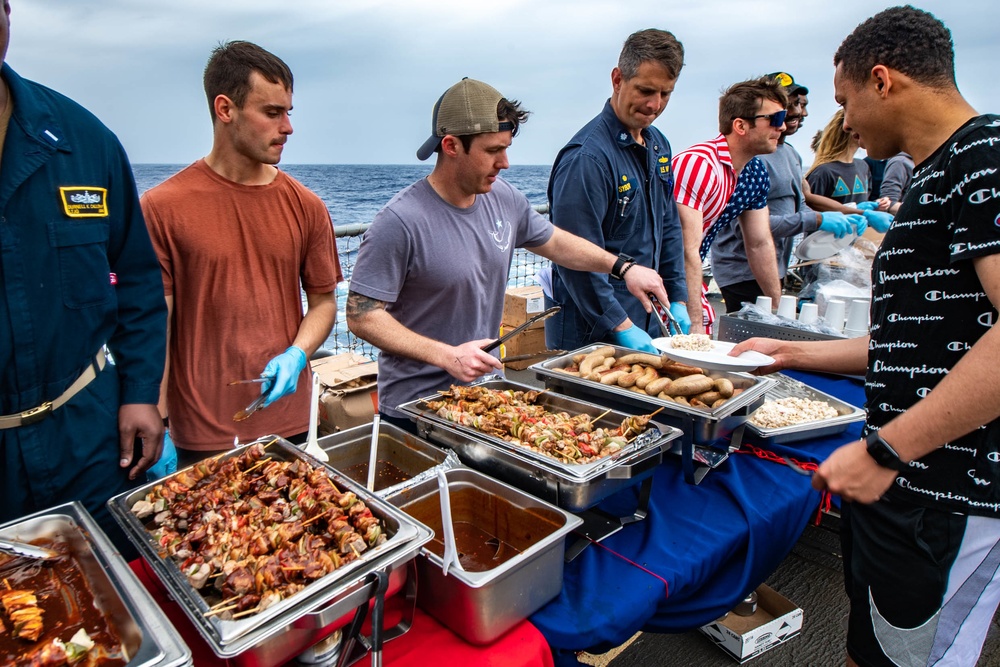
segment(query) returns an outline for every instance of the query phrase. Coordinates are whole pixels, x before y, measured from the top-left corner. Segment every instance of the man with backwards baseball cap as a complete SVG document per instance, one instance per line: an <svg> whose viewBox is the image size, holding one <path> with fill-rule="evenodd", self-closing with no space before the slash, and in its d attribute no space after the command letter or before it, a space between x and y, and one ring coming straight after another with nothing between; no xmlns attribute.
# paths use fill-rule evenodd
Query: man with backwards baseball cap
<svg viewBox="0 0 1000 667"><path fill-rule="evenodd" d="M389 421L412 431L413 425L397 407L403 403L447 387L457 381L466 383L502 367L497 357L480 349L498 334L508 273L515 249L521 247L575 270L608 273L622 281L650 312L648 293L669 304L662 280L654 270L624 261L590 242L559 229L533 210L526 197L497 175L509 166L506 150L529 113L485 83L465 78L447 90L434 105L431 136L416 153L422 161L437 152L436 164L428 176L399 192L376 216L359 249L350 285L346 311L349 330L381 350L378 385L380 414Z"/></svg>

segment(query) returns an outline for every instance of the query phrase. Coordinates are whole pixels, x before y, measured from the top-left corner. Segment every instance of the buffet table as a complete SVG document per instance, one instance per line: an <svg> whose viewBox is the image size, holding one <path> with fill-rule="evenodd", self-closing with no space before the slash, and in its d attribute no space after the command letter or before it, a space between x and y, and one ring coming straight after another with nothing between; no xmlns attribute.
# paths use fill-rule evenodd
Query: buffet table
<svg viewBox="0 0 1000 667"><path fill-rule="evenodd" d="M684 482L679 459L670 456L655 472L648 517L587 548L565 568L563 589L559 597L529 618L551 646L557 664L574 665L576 651L604 652L624 642L637 631L687 632L713 620L732 608L777 568L815 515L822 496L811 488L809 477L798 474L781 464L749 454L732 454L727 462L709 473L698 487ZM802 462L820 462L840 445L860 437L862 422L855 422L843 434L782 445L750 440L751 444ZM854 405L863 406L863 386L859 380L795 372L789 376ZM627 514L636 506L637 491L626 491L609 498L600 507L619 516Z"/></svg>
<svg viewBox="0 0 1000 667"><path fill-rule="evenodd" d="M670 456L654 472L648 516L591 546L566 565L561 595L488 647L469 645L417 608L409 632L383 646L383 662L394 665L460 664L518 666L578 665L575 654L584 649L598 654L624 642L637 631L686 632L720 617L766 579L788 554L820 506L821 494L811 489L809 477L798 474L778 462L759 457L745 447L694 487L684 482L679 459ZM192 650L196 667L228 664L217 658L142 560L130 564ZM822 461L837 447L860 436L862 422L856 422L838 435L782 445L745 437L756 448L805 463ZM805 373L787 372L791 377L854 405L863 405L863 386L859 380ZM638 487L610 496L599 507L617 516L631 515L638 501ZM391 628L400 616L401 595L387 603L386 626Z"/></svg>

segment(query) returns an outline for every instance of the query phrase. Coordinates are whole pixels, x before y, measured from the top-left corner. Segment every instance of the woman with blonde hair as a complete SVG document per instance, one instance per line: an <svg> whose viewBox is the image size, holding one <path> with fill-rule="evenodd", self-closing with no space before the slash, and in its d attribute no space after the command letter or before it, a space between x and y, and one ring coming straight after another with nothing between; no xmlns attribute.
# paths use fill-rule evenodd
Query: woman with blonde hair
<svg viewBox="0 0 1000 667"><path fill-rule="evenodd" d="M815 161L805 175L812 197L806 194L806 201L813 210L838 210L845 213L856 212L857 208L847 205L868 201L870 192L871 170L864 160L854 157L860 147L859 135L844 130L844 112L841 108L834 115L823 130L816 151ZM825 198L831 200L839 206L834 208Z"/></svg>

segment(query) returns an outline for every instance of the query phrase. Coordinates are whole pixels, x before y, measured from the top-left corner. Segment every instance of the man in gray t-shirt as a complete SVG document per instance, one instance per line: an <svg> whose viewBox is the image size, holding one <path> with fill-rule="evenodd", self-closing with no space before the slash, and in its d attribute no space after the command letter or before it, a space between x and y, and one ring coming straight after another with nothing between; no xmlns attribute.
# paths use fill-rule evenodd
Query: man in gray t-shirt
<svg viewBox="0 0 1000 667"><path fill-rule="evenodd" d="M351 280L346 312L350 331L382 350L379 362L379 410L387 419L404 427L411 426L397 406L458 382L468 383L485 374L503 368L497 357L481 350L499 331L504 291L515 247L523 247L573 270L609 273L623 282L649 313L652 308L648 293L669 304L663 283L657 272L629 261L556 227L532 210L526 198L497 175L509 166L506 151L528 113L485 83L466 78L447 90L434 106L431 136L416 153L421 160L438 153L432 174L399 192L376 217L361 243Z"/></svg>

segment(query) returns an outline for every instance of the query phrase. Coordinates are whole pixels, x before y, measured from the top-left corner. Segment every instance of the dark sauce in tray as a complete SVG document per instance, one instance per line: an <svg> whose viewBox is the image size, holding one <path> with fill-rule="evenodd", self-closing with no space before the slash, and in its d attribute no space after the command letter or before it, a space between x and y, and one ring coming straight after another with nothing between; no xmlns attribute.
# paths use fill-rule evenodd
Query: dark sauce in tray
<svg viewBox="0 0 1000 667"><path fill-rule="evenodd" d="M390 461L384 460L378 460L376 464L374 484L374 490L378 490L391 487L410 479L410 476ZM341 468L342 473L351 479L363 485L367 483L368 469L368 461Z"/></svg>
<svg viewBox="0 0 1000 667"><path fill-rule="evenodd" d="M0 665L30 665L35 656L56 638L67 643L81 627L85 630L95 645L80 662L74 663L74 667L119 667L127 664L118 635L95 604L94 596L80 568L69 552L67 543L35 539L34 544L50 548L66 556L54 561L42 562L26 558L0 554L0 590L19 589L33 592L43 613L43 632L35 642L15 637L11 623L0 607L0 616L6 631L0 633Z"/></svg>
<svg viewBox="0 0 1000 667"><path fill-rule="evenodd" d="M471 572L483 572L497 567L520 553L520 551L504 541L468 522L453 522L456 546L459 553L459 561L465 570ZM443 557L443 540L435 536L434 546L436 552L439 547Z"/></svg>

